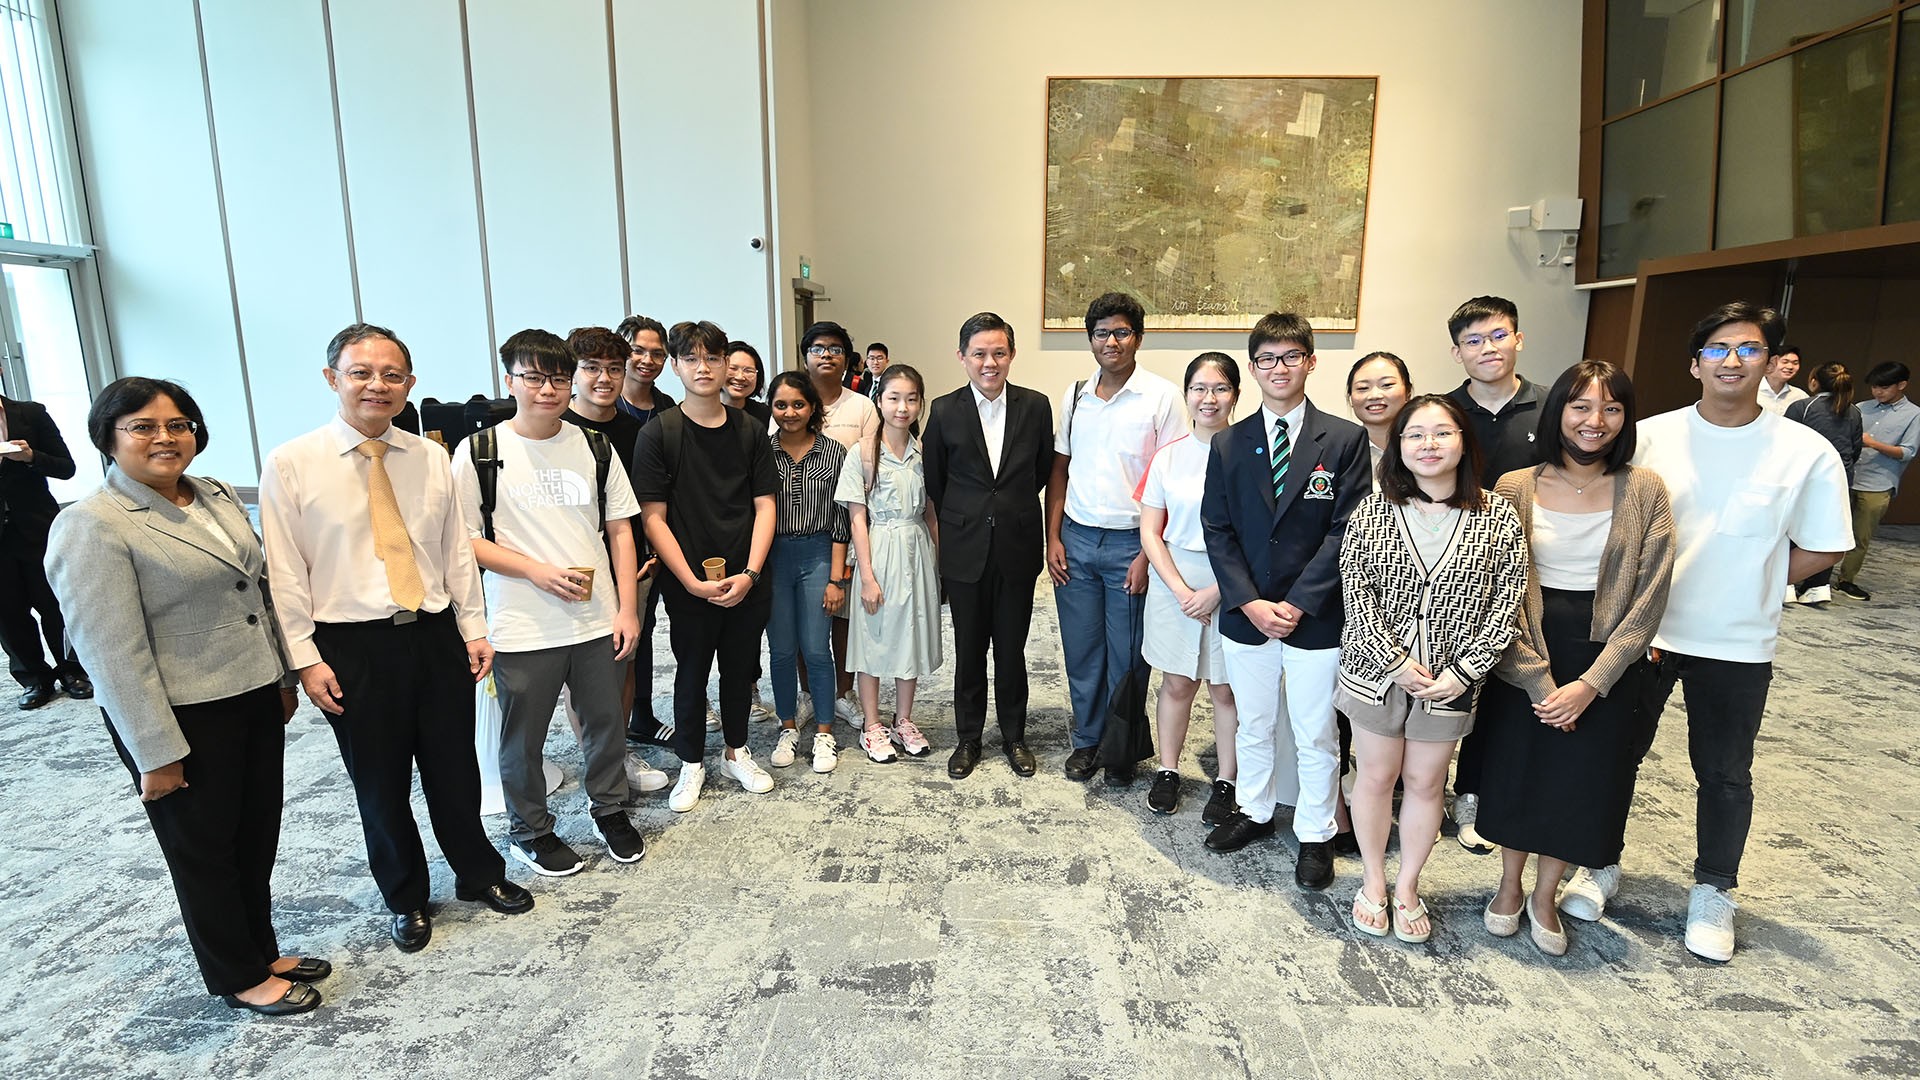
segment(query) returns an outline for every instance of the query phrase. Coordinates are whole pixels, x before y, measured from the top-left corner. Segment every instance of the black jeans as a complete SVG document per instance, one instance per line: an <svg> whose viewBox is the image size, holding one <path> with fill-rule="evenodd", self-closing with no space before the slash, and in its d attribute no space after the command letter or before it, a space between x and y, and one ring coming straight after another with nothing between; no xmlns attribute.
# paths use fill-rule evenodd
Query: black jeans
<svg viewBox="0 0 1920 1080"><path fill-rule="evenodd" d="M1697 785L1695 881L1729 891L1738 886L1737 874L1752 820L1753 795L1751 767L1772 674L1772 663L1742 663L1664 652L1644 686L1643 727L1635 761L1642 760L1653 741L1659 718L1677 681L1682 687L1687 710L1689 755Z"/></svg>
<svg viewBox="0 0 1920 1080"><path fill-rule="evenodd" d="M670 620L669 637L675 660L673 751L685 763L700 763L705 755L707 679L717 660L719 671L719 710L726 747L737 749L747 746L750 697L762 670L759 662L761 641L771 615L771 590L755 587L740 604L727 609L690 595L676 583L666 587L664 600Z"/></svg>

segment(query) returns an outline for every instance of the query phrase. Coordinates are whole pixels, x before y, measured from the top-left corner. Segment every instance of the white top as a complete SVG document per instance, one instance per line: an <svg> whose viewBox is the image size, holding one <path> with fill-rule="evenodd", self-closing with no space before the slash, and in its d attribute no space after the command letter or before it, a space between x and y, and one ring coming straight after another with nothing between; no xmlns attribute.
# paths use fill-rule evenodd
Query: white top
<svg viewBox="0 0 1920 1080"><path fill-rule="evenodd" d="M1111 529L1137 529L1139 514L1134 495L1155 451L1187 434L1180 394L1170 381L1136 366L1128 380L1110 400L1103 400L1095 393L1099 372L1084 382L1076 403L1071 386L1062 394L1060 430L1056 436L1056 452L1078 460L1077 467L1070 464L1065 502L1065 515L1083 526Z"/></svg>
<svg viewBox="0 0 1920 1080"><path fill-rule="evenodd" d="M1762 408L1777 415L1783 415L1787 407L1794 402L1809 398L1808 392L1790 383L1783 384L1781 391L1777 394L1772 390L1770 382L1763 377L1758 396L1758 402Z"/></svg>
<svg viewBox="0 0 1920 1080"><path fill-rule="evenodd" d="M1659 648L1689 655L1745 663L1770 662L1774 657L1791 544L1811 551L1842 552L1852 548L1848 485L1843 465L1830 443L1811 428L1763 411L1756 420L1737 428L1720 428L1702 419L1694 405L1640 421L1634 463L1655 470L1668 486L1676 532L1676 558L1668 604L1653 643Z"/></svg>
<svg viewBox="0 0 1920 1080"><path fill-rule="evenodd" d="M1007 395L1003 384L1001 394L995 399L987 399L977 387L970 384L982 427L988 452L991 473L997 477L999 470L1004 438Z"/></svg>
<svg viewBox="0 0 1920 1080"><path fill-rule="evenodd" d="M1371 490L1374 494L1380 491L1380 467L1385 455L1384 448L1373 445L1369 440L1370 466L1370 476Z"/></svg>
<svg viewBox="0 0 1920 1080"><path fill-rule="evenodd" d="M610 556L600 530L595 460L582 428L562 423L560 433L546 440L528 439L512 429L510 422L496 426L500 462L493 515L496 544L557 567L594 567L592 598L583 602L566 601L521 578L495 573L483 574L490 639L497 651L518 652L567 646L609 635L618 607L618 588L613 577ZM464 444L454 453L453 474L468 537L483 538L478 472ZM634 517L640 512L627 476L616 459L608 472L605 491L608 521Z"/></svg>
<svg viewBox="0 0 1920 1080"><path fill-rule="evenodd" d="M864 395L843 388L836 401L823 407L821 433L851 450L858 443L864 439L870 439L880 426L881 421L875 403ZM778 423L770 417L768 423L768 435L778 435Z"/></svg>
<svg viewBox="0 0 1920 1080"><path fill-rule="evenodd" d="M1461 510L1457 507L1450 507L1443 515L1431 516L1423 513L1410 501L1399 508L1404 520L1407 533L1411 536L1420 561L1429 572L1442 560L1457 528Z"/></svg>
<svg viewBox="0 0 1920 1080"><path fill-rule="evenodd" d="M1157 451L1151 459L1140 489L1139 504L1165 510L1168 517L1162 535L1168 547L1202 553L1206 550L1204 531L1201 519L1201 506L1210 451L1210 441L1190 435L1176 440Z"/></svg>
<svg viewBox="0 0 1920 1080"><path fill-rule="evenodd" d="M192 502L186 505L183 509L188 519L210 535L225 551L236 556L240 554L233 539L219 523L205 503L204 499L196 496Z"/></svg>
<svg viewBox="0 0 1920 1080"><path fill-rule="evenodd" d="M270 585L293 668L300 669L321 661L312 639L314 622L347 623L386 620L401 609L391 597L383 565L375 554L368 498L368 458L354 450L366 438L337 416L327 424L273 449L263 465L260 488L260 516ZM480 575L454 493L447 451L438 444L391 426L379 437L391 446L384 462L410 538L425 591L422 611L438 613L452 604L463 641L485 638L487 630Z"/></svg>
<svg viewBox="0 0 1920 1080"><path fill-rule="evenodd" d="M1535 502L1530 554L1542 588L1591 593L1597 589L1599 566L1613 516L1611 508L1595 512L1569 513L1551 510Z"/></svg>

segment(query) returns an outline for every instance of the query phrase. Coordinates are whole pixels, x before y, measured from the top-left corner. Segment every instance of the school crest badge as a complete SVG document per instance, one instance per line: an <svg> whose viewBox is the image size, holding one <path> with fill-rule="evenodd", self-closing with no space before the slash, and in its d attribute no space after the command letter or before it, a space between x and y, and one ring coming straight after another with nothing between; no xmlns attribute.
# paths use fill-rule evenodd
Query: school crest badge
<svg viewBox="0 0 1920 1080"><path fill-rule="evenodd" d="M1309 476L1302 494L1302 498L1332 500L1334 496L1334 474L1325 468L1323 464L1316 464Z"/></svg>

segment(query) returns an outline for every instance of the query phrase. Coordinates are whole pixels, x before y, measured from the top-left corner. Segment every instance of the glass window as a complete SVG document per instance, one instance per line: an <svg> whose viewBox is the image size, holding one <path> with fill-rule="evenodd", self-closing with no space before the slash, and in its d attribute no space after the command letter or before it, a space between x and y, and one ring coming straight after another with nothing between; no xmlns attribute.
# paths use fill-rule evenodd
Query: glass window
<svg viewBox="0 0 1920 1080"><path fill-rule="evenodd" d="M1718 74L1720 0L1609 0L1606 13L1607 31L1605 63L1605 114L1611 116L1678 92Z"/></svg>
<svg viewBox="0 0 1920 1080"><path fill-rule="evenodd" d="M77 465L77 474L68 480L49 480L50 491L63 504L89 494L104 478L102 459L89 443L85 423L91 400L74 301L71 273L65 266L4 265L0 270L4 283L6 311L0 314L0 335L8 338L7 349L21 359L26 392L16 388L13 392L47 407Z"/></svg>
<svg viewBox="0 0 1920 1080"><path fill-rule="evenodd" d="M1708 87L1606 126L1603 136L1598 265L1600 278L1633 276L1641 259L1702 251L1709 247L1710 201L1713 166L1715 91Z"/></svg>
<svg viewBox="0 0 1920 1080"><path fill-rule="evenodd" d="M1896 82L1887 192L1886 220L1890 223L1920 220L1920 9L1910 9L1901 19L1898 73Z"/></svg>
<svg viewBox="0 0 1920 1080"><path fill-rule="evenodd" d="M1727 36L1728 70L1735 69L1817 35L1851 23L1894 6L1889 0L1731 0Z"/></svg>
<svg viewBox="0 0 1920 1080"><path fill-rule="evenodd" d="M0 230L0 242L8 238L58 244L79 244L81 239L71 180L66 176L67 150L44 6L43 0L6 0L0 3L0 220L12 231Z"/></svg>
<svg viewBox="0 0 1920 1080"><path fill-rule="evenodd" d="M1716 247L1723 248L1876 224L1876 195L1887 78L1888 19L1729 78L1724 87Z"/></svg>

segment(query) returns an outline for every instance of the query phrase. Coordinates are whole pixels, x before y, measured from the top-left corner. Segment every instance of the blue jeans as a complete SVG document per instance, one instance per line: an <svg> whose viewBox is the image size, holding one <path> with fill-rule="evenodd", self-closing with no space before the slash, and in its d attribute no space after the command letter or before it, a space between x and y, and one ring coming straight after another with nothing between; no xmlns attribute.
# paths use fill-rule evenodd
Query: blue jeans
<svg viewBox="0 0 1920 1080"><path fill-rule="evenodd" d="M1104 729L1111 693L1128 671L1145 668L1141 655L1145 596L1129 596L1124 589L1128 568L1141 551L1139 529L1102 529L1080 525L1069 518L1062 522L1062 539L1068 566L1069 582L1055 587L1055 598L1073 715L1071 746L1075 749L1099 745Z"/></svg>
<svg viewBox="0 0 1920 1080"><path fill-rule="evenodd" d="M767 634L775 712L782 722L793 720L797 712L797 677L796 654L803 655L810 673L827 673L829 687L835 670L831 649L831 618L823 607L824 590L830 578L831 534L823 532L808 534L775 534L768 559L772 586L772 612ZM827 702L824 718L831 719L831 701Z"/></svg>

